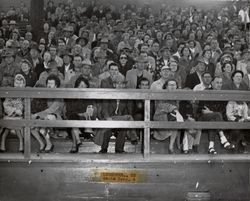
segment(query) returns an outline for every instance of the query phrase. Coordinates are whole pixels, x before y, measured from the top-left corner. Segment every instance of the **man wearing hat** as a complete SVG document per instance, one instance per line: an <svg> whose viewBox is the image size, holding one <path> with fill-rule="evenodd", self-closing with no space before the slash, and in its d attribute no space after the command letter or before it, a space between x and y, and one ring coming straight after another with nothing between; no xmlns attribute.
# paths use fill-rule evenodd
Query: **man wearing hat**
<svg viewBox="0 0 250 201"><path fill-rule="evenodd" d="M129 88L134 88L134 89L138 86L140 79L144 78L143 77L148 79L150 82L151 85L152 81L152 74L150 73L146 70L147 66L146 67L147 61L144 57L140 56L138 58L137 56L135 67L137 68L127 71L126 75L126 79L128 83L127 86Z"/></svg>
<svg viewBox="0 0 250 201"><path fill-rule="evenodd" d="M157 90L162 90L163 88L163 84L164 86L165 82L171 78L173 78L173 73L171 72L171 68L168 66L164 66L161 68L160 77L161 75L160 79L157 80L153 82L150 88L150 89Z"/></svg>
<svg viewBox="0 0 250 201"><path fill-rule="evenodd" d="M74 35L74 28L73 26L69 26L69 25L63 28L64 35L64 39L66 43L67 48L71 49L74 45L76 42L77 36Z"/></svg>
<svg viewBox="0 0 250 201"><path fill-rule="evenodd" d="M30 58L30 42L28 40L24 40L21 44L21 49L17 52L16 57L16 61L17 63L23 59L26 58Z"/></svg>
<svg viewBox="0 0 250 201"><path fill-rule="evenodd" d="M15 55L13 50L11 49L4 49L2 53L2 56L3 60L1 64L0 65L0 86L3 87L12 87L14 83L14 76L18 73L19 69L19 68L16 62L15 61Z"/></svg>
<svg viewBox="0 0 250 201"><path fill-rule="evenodd" d="M192 89L197 85L201 83L202 83L202 75L205 71L206 70L206 66L205 61L203 57L199 57L196 59L195 72L193 73L188 75L186 79L185 87L190 88L188 89Z"/></svg>
<svg viewBox="0 0 250 201"><path fill-rule="evenodd" d="M102 110L103 118L106 120L116 120L133 121L133 117L131 116L132 112L132 108L128 101L126 100L122 100L116 99L118 100L108 100L103 102L102 106ZM112 130L115 133L116 137L115 149L115 153L124 153L125 138L127 135L127 131L130 138L132 141L131 136L132 136L136 137L136 133L135 130L133 130L129 129L129 131L125 129L115 129L115 130L111 129L104 129L103 133L104 131L103 144L102 142L100 153L107 153L108 151L108 147L110 139L112 135ZM126 88L126 81L123 75L118 74L114 76L113 81L113 87L117 89L122 89Z"/></svg>

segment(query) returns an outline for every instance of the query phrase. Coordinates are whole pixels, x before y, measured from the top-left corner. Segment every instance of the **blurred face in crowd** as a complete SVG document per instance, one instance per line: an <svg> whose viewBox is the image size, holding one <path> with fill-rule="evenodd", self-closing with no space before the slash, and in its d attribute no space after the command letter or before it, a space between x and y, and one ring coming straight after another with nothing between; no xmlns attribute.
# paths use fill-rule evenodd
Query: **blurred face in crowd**
<svg viewBox="0 0 250 201"><path fill-rule="evenodd" d="M224 68L224 72L229 73L231 73L233 69L233 67L231 63L226 63Z"/></svg>
<svg viewBox="0 0 250 201"><path fill-rule="evenodd" d="M28 40L24 40L21 45L22 50L28 50L28 49L30 45L29 41Z"/></svg>
<svg viewBox="0 0 250 201"><path fill-rule="evenodd" d="M188 57L190 56L190 51L188 47L184 47L184 49L182 51L183 56Z"/></svg>
<svg viewBox="0 0 250 201"><path fill-rule="evenodd" d="M77 69L78 68L82 65L82 58L79 56L74 56L73 63Z"/></svg>
<svg viewBox="0 0 250 201"><path fill-rule="evenodd" d="M139 85L139 88L142 89L149 89L150 85L148 80L142 80Z"/></svg>
<svg viewBox="0 0 250 201"><path fill-rule="evenodd" d="M56 80L48 80L47 83L47 88L57 88L55 81Z"/></svg>
<svg viewBox="0 0 250 201"><path fill-rule="evenodd" d="M110 77L112 78L117 75L118 75L119 71L118 66L116 65L111 65L109 68Z"/></svg>
<svg viewBox="0 0 250 201"><path fill-rule="evenodd" d="M170 69L162 69L160 75L161 73L161 77L165 80L166 80L172 77L173 73L173 71L172 73Z"/></svg>
<svg viewBox="0 0 250 201"><path fill-rule="evenodd" d="M218 77L215 77L211 84L212 84L213 89L216 90L221 90L223 81L222 78Z"/></svg>
<svg viewBox="0 0 250 201"><path fill-rule="evenodd" d="M31 32L27 32L25 35L25 39L29 41L31 41L33 37Z"/></svg>
<svg viewBox="0 0 250 201"><path fill-rule="evenodd" d="M236 84L240 84L241 83L243 78L241 73L235 73L233 77L233 82Z"/></svg>
<svg viewBox="0 0 250 201"><path fill-rule="evenodd" d="M176 81L172 80L170 81L168 81L167 88L166 89L170 91L173 91L177 89L177 85Z"/></svg>
<svg viewBox="0 0 250 201"><path fill-rule="evenodd" d="M14 61L14 57L12 56L9 56L5 57L5 62L8 64L12 64Z"/></svg>
<svg viewBox="0 0 250 201"><path fill-rule="evenodd" d="M66 49L66 45L64 41L60 40L59 42L58 40L58 51L61 52L65 51Z"/></svg>
<svg viewBox="0 0 250 201"><path fill-rule="evenodd" d="M126 54L121 54L119 58L120 63L122 66L126 65L128 58Z"/></svg>
<svg viewBox="0 0 250 201"><path fill-rule="evenodd" d="M87 77L91 74L91 66L86 64L83 64L81 70L82 74Z"/></svg>
<svg viewBox="0 0 250 201"><path fill-rule="evenodd" d="M48 32L49 30L49 24L48 23L44 23L43 27L44 31L44 32Z"/></svg>
<svg viewBox="0 0 250 201"><path fill-rule="evenodd" d="M74 54L82 54L82 49L81 45L77 44L75 45L73 50Z"/></svg>
<svg viewBox="0 0 250 201"><path fill-rule="evenodd" d="M206 50L204 54L204 57L208 60L211 58L212 54L210 50Z"/></svg>
<svg viewBox="0 0 250 201"><path fill-rule="evenodd" d="M18 88L22 88L25 87L25 81L22 79L15 79L14 82L14 87Z"/></svg>
<svg viewBox="0 0 250 201"><path fill-rule="evenodd" d="M50 53L52 58L54 58L56 56L57 52L57 51L56 47L50 47L49 50Z"/></svg>
<svg viewBox="0 0 250 201"><path fill-rule="evenodd" d="M22 63L21 64L21 68L22 72L26 74L27 75L29 73L30 69L30 67L28 63L24 62Z"/></svg>
<svg viewBox="0 0 250 201"><path fill-rule="evenodd" d="M250 61L248 61L247 64L246 69L248 74L250 74Z"/></svg>
<svg viewBox="0 0 250 201"><path fill-rule="evenodd" d="M157 53L159 50L159 43L153 43L152 47L152 51Z"/></svg>
<svg viewBox="0 0 250 201"><path fill-rule="evenodd" d="M30 48L30 52L31 58L38 58L39 54L38 50L32 48L31 50Z"/></svg>
<svg viewBox="0 0 250 201"><path fill-rule="evenodd" d="M141 47L141 51L144 52L149 52L149 47L147 45L143 44Z"/></svg>
<svg viewBox="0 0 250 201"><path fill-rule="evenodd" d="M68 64L66 65L70 64L72 59L71 58L69 55L65 55L64 54L63 59L64 64Z"/></svg>
<svg viewBox="0 0 250 201"><path fill-rule="evenodd" d="M177 63L173 61L174 62L171 62L169 66L172 72L176 72L178 69L178 64Z"/></svg>
<svg viewBox="0 0 250 201"><path fill-rule="evenodd" d="M45 63L47 63L51 60L51 56L50 52L45 52L43 58Z"/></svg>
<svg viewBox="0 0 250 201"><path fill-rule="evenodd" d="M202 76L202 80L205 86L206 85L210 85L211 81L212 81L212 77L210 73L204 73Z"/></svg>
<svg viewBox="0 0 250 201"><path fill-rule="evenodd" d="M201 62L198 62L197 66L196 67L196 71L198 71L200 73L204 72L206 68L206 67L205 63Z"/></svg>

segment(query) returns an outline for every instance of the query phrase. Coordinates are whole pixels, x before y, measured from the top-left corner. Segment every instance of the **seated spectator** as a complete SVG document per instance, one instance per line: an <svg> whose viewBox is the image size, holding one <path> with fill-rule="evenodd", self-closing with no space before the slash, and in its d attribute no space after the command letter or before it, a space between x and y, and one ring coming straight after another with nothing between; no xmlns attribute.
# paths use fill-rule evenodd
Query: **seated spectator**
<svg viewBox="0 0 250 201"><path fill-rule="evenodd" d="M36 73L32 71L32 66L30 62L26 59L22 59L24 60L21 60L20 65L20 75L21 73L24 77L26 81L26 87L34 87L34 85L35 85L37 81L37 77Z"/></svg>
<svg viewBox="0 0 250 201"><path fill-rule="evenodd" d="M4 111L5 114L3 118L6 119L23 119L24 103L22 98L6 98L3 103ZM18 136L19 140L19 152L23 152L24 151L23 144L24 137L23 136L22 128L14 128L16 127L11 128L7 127L4 131L1 138L1 143L0 152L5 152L6 150L5 142L7 137L10 132L15 134ZM24 88L26 84L25 78L20 74L18 74L15 76L14 83L14 87L19 88Z"/></svg>
<svg viewBox="0 0 250 201"><path fill-rule="evenodd" d="M109 70L106 74L108 75L104 76L106 77L102 76L103 78L102 80L101 78L101 83L100 87L103 88L114 88L114 83L113 85L114 79L117 75L119 75L124 76L119 72L119 68L117 64L113 62L112 61L109 65ZM100 78L101 76L101 75L99 76Z"/></svg>
<svg viewBox="0 0 250 201"><path fill-rule="evenodd" d="M211 87L212 76L211 76L210 72L204 72L201 76L202 82L194 87L193 90L194 91L201 91L207 89Z"/></svg>
<svg viewBox="0 0 250 201"><path fill-rule="evenodd" d="M58 120L62 119L63 113L64 103L62 99L48 99L47 102L47 108L44 110L36 113L31 116L32 119L51 120ZM37 139L40 145L40 152L46 151L45 152L47 153L52 152L54 147L50 139L50 134L52 130L48 128L42 129L44 128L40 129L33 128L31 131L32 135ZM46 80L46 84L47 88L52 88L52 89L61 87L60 86L60 79L55 75L49 75ZM40 136L40 134L45 138L46 144L45 146Z"/></svg>
<svg viewBox="0 0 250 201"><path fill-rule="evenodd" d="M165 83L165 82L171 78L173 78L173 72L172 74L171 70L169 66L164 66L161 68L161 72L160 76L161 75L160 79L157 80L153 82L150 88L150 89L157 90L162 90Z"/></svg>
<svg viewBox="0 0 250 201"><path fill-rule="evenodd" d="M136 68L131 70L127 71L126 78L127 84L127 88L135 88L137 87L139 82L143 77L146 78L152 83L152 74L147 71L145 66L147 62L144 58L140 57L139 56L136 60L136 65L135 63Z"/></svg>
<svg viewBox="0 0 250 201"><path fill-rule="evenodd" d="M91 51L88 46L88 42L89 43L87 38L83 37L80 37L76 39L76 44L79 44L81 47L82 54L84 59L86 59L90 60L91 55Z"/></svg>
<svg viewBox="0 0 250 201"><path fill-rule="evenodd" d="M232 81L232 82L226 85L223 85L222 88L224 90L243 90L247 91L248 89L247 85L243 82L242 83L243 77L244 75L242 71L237 70L233 72L231 77Z"/></svg>
<svg viewBox="0 0 250 201"><path fill-rule="evenodd" d="M121 53L119 57L118 66L119 64L119 72L121 72L125 77L126 75L127 71L131 70L133 66L134 62L126 53Z"/></svg>
<svg viewBox="0 0 250 201"><path fill-rule="evenodd" d="M201 101L199 102L198 115L198 120L201 121L214 121L218 122L219 121L223 121L223 116L225 113L226 107L226 103L222 101ZM234 149L236 147L234 145L229 143L222 130L215 130L209 129L211 130L206 130L208 133L208 138L209 142L208 153L211 154L217 154L217 152L214 147L215 137L217 133L218 133L220 137L220 141L224 148L230 150L230 149ZM207 89L210 90L221 90L222 84L222 79L223 78L215 76L217 77L214 77L211 83L211 88Z"/></svg>
<svg viewBox="0 0 250 201"><path fill-rule="evenodd" d="M128 101L126 100L108 100L103 102L102 109L102 113L104 117L105 120L116 120L133 121L133 117L131 116L132 112L131 110L132 108ZM117 129L115 129L116 137L115 149L115 153L125 153L124 149L125 139L126 135L130 136L130 140L133 141L136 139L132 139L132 136L136 137L136 133L135 130ZM103 142L101 146L101 149L99 153L107 153L109 144L110 138L112 135L112 129L103 129L103 133L100 134L104 135L103 137ZM121 75L116 75L114 79L113 78L114 87L117 89L122 89L126 87L126 82L123 76Z"/></svg>
<svg viewBox="0 0 250 201"><path fill-rule="evenodd" d="M204 59L206 66L206 71L210 72L211 76L213 77L215 73L215 63L214 65L211 61L212 53L211 49L204 49L202 53L202 55Z"/></svg>
<svg viewBox="0 0 250 201"><path fill-rule="evenodd" d="M203 58L201 57L200 57L196 59L196 63L194 64L195 70L195 72L188 75L186 80L185 87L190 88L188 89L193 89L196 85L201 83L202 82L201 77L202 73L204 73L206 68L205 62Z"/></svg>
<svg viewBox="0 0 250 201"><path fill-rule="evenodd" d="M97 107L95 101L87 99L88 100L76 99L67 99L66 102L66 113L67 119L72 120L96 120L97 116ZM86 128L71 128L71 133L73 141L72 150L71 148L70 153L77 153L79 149L79 147L82 143L80 139L80 134L84 134L84 138L89 138L91 134L86 132ZM75 88L89 88L89 84L88 80L83 77L79 77L76 81L75 84Z"/></svg>
<svg viewBox="0 0 250 201"><path fill-rule="evenodd" d="M182 81L179 69L178 63L179 62L174 59L170 59L169 66L173 75L172 75L175 80L177 81L179 89L180 87L181 89L184 85L184 83Z"/></svg>
<svg viewBox="0 0 250 201"><path fill-rule="evenodd" d="M61 56L63 60L63 65L60 69L59 67L59 71L63 74L64 78L64 83L68 83L72 76L76 75L75 74L74 66L72 62L73 58L73 56L69 51L66 51L62 52Z"/></svg>
<svg viewBox="0 0 250 201"><path fill-rule="evenodd" d="M99 88L100 86L100 79L96 77L92 76L91 71L92 66L90 62L84 62L82 61L82 57L79 55L75 55L77 56L74 56L73 64L74 64L75 75L72 75L72 76L68 83L66 83L66 87L70 88L74 88L75 82L78 79L76 78L82 77L86 78L89 82L90 86L90 88Z"/></svg>
<svg viewBox="0 0 250 201"><path fill-rule="evenodd" d="M155 112L153 118L154 121L177 121L182 120L183 122L183 119L178 109L177 101L163 100L161 101L157 101L155 105ZM156 129L158 130L154 130L154 138L161 141L166 139L170 137L169 150L169 154L173 154L174 152L174 145L178 132L178 130L177 130L176 130ZM177 89L178 87L177 83L174 79L170 79L163 85L163 89L167 90L168 91L173 91ZM178 116L178 120L177 119Z"/></svg>
<svg viewBox="0 0 250 201"><path fill-rule="evenodd" d="M232 78L231 78L233 71L234 67L232 63L230 62L226 62L228 63L223 63L222 68L221 66L222 72L221 76L223 80L223 86L230 85L232 82Z"/></svg>
<svg viewBox="0 0 250 201"><path fill-rule="evenodd" d="M229 101L226 107L226 113L227 119L228 121L239 122L249 121L250 119L250 118L248 115L248 107L246 103L241 101ZM249 131L250 130L239 130L235 129L230 131L230 132L232 143L233 141L236 146L237 150L240 152L247 153L247 145L246 141L245 136Z"/></svg>
<svg viewBox="0 0 250 201"><path fill-rule="evenodd" d="M14 78L17 73L18 73L20 68L18 67L16 62L15 61L15 56L14 52L10 49L5 49L2 54L3 61L2 62L0 65L0 86L3 87L13 87L14 82Z"/></svg>
<svg viewBox="0 0 250 201"><path fill-rule="evenodd" d="M43 71L40 75L38 80L35 85L37 86L44 87L47 85L46 82L47 78L51 75L55 75L60 79L60 83L62 83L64 79L63 75L58 69L57 63L55 61L51 61L48 63L48 67L44 72Z"/></svg>
<svg viewBox="0 0 250 201"><path fill-rule="evenodd" d="M240 70L245 74L243 75L247 74L247 72L246 68L248 61L249 63L250 57L250 50L246 49L245 48L242 52L242 54L241 59L237 61L236 70Z"/></svg>

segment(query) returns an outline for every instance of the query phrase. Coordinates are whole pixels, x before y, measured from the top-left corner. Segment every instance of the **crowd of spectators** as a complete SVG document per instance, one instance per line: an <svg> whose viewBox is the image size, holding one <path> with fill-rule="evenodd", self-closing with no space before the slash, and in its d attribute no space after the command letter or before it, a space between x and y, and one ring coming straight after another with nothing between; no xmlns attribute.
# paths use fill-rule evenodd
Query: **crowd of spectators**
<svg viewBox="0 0 250 201"><path fill-rule="evenodd" d="M134 4L125 4L118 8L113 5L104 5L98 2L83 3L79 6L75 7L72 1L56 4L52 1L48 1L45 9L43 32L36 34L29 22L29 11L23 2L20 8L12 8L6 13L1 13L0 42L0 87L13 87L17 73L24 78L26 87L73 88L119 88L163 90L177 90L186 89L198 91L205 90L250 90L250 24L249 3L234 1L219 9L202 10L193 6L186 8L164 5L157 11L153 10L149 4L139 7ZM49 100L45 103L34 103L32 118L51 119L65 118L70 119L106 119L111 120L124 119L129 120L143 120L143 102L130 103L117 100L113 102L104 101L85 103L82 109L72 107L72 102L60 100ZM245 121L249 119L247 102L231 102L223 104L213 104L205 102L164 102L156 102L152 111L154 120L175 121L220 121L224 120L235 121ZM34 128L32 133L40 145L40 151L50 152L54 149L47 133L54 132L49 129ZM199 145L200 131L190 130L183 133L183 150L187 152ZM222 131L209 131L209 154L215 154L214 141L215 132L219 133L221 142L227 150L236 148L227 139ZM117 137L116 153L123 153L124 141L126 136L135 144L137 139L135 133L129 134L120 129L114 132ZM170 136L170 153L175 152L173 147L178 131L166 131L153 133L154 138L162 140ZM71 153L77 152L81 143L79 137L81 130L72 129L73 145ZM104 135L101 153L107 153L109 139L112 134L109 129ZM245 135L238 138L233 134L234 145L246 147ZM7 115L5 106L1 109L3 116ZM39 135L45 136L45 145ZM24 22L26 26L21 29L19 25ZM1 144L1 150L5 152L5 146ZM186 144L191 140L194 145Z"/></svg>

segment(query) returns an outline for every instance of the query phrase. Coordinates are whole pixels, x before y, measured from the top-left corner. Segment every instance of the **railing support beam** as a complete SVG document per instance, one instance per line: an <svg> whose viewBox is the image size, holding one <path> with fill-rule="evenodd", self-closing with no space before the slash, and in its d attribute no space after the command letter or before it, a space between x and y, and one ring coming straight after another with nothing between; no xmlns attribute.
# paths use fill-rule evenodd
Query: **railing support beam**
<svg viewBox="0 0 250 201"><path fill-rule="evenodd" d="M145 158L148 157L149 157L150 153L150 129L149 125L150 119L150 100L145 100L144 107L144 124L145 122L144 127L144 139L143 137L144 141L144 149L143 153Z"/></svg>
<svg viewBox="0 0 250 201"><path fill-rule="evenodd" d="M31 155L31 141L30 132L30 128L29 126L25 126L24 129L24 157L27 159L29 159ZM31 112L31 102L30 98L25 98L25 118L26 120L30 120Z"/></svg>

